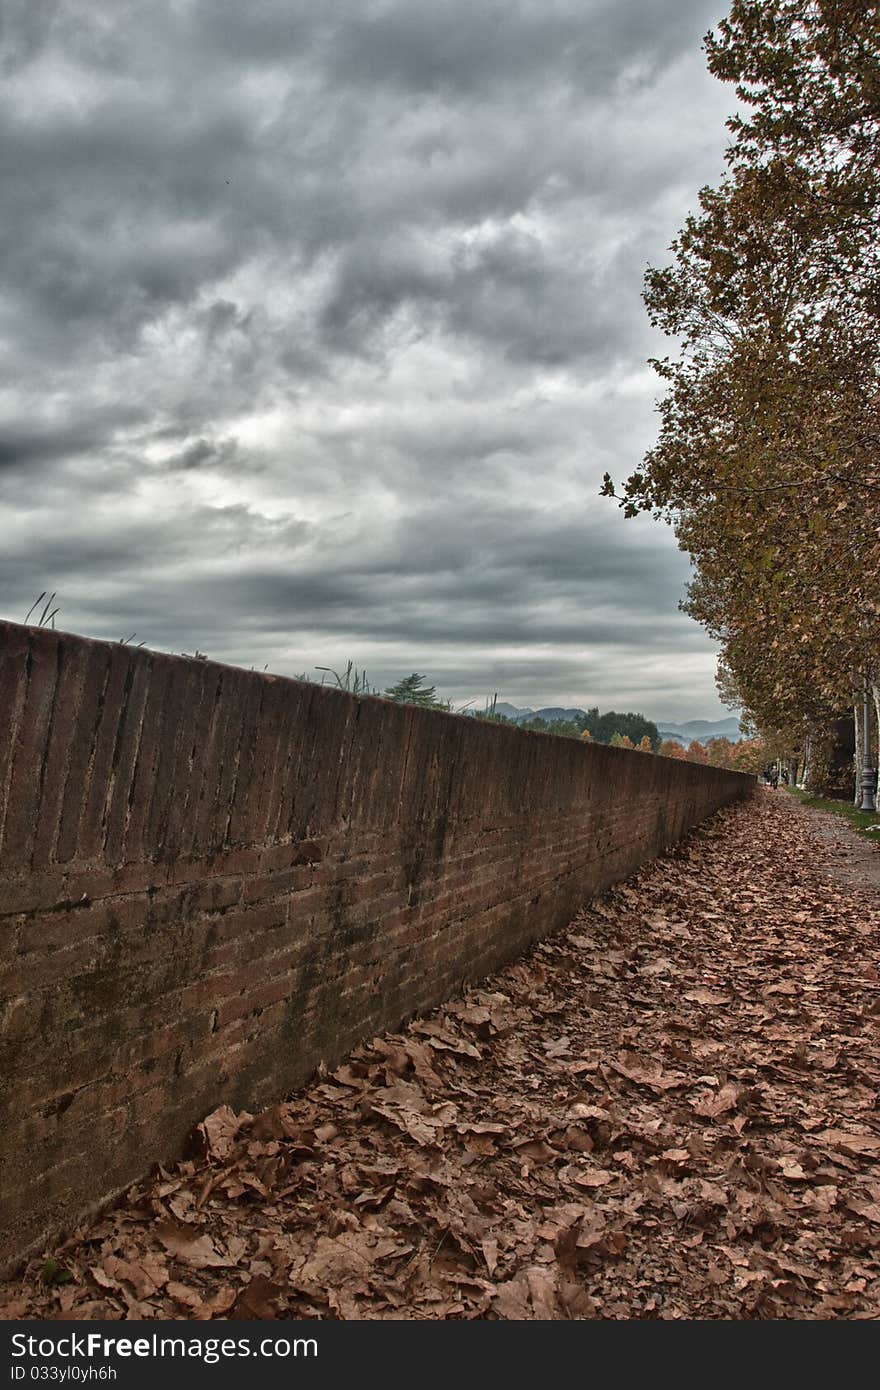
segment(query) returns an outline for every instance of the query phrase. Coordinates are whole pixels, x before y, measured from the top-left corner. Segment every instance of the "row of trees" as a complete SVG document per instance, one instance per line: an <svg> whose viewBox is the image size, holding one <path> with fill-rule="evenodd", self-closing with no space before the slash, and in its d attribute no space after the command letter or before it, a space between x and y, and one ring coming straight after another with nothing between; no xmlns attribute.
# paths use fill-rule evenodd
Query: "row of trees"
<svg viewBox="0 0 880 1390"><path fill-rule="evenodd" d="M656 752L663 756L739 771L757 773L765 767L767 760L767 750L759 738L743 738L734 743L724 737L710 739L704 744L694 739L686 746L674 739L661 740L656 747L646 735L636 744L627 736L616 733L609 741L611 746L633 749L643 752ZM585 732L582 737L589 740L589 733Z"/></svg>
<svg viewBox="0 0 880 1390"><path fill-rule="evenodd" d="M658 749L661 741L656 724L637 713L609 711L600 714L598 707L594 707L570 720L548 720L542 717L513 721L495 712L495 702L491 700L483 711L475 711L468 707L456 712L472 714L476 717L514 726L523 730L545 732L572 738L586 738L599 743L630 747L638 746L654 752ZM426 684L426 677L414 673L382 692L384 697L398 702L451 710L451 704L438 698L435 686Z"/></svg>
<svg viewBox="0 0 880 1390"><path fill-rule="evenodd" d="M674 525L680 545L694 559L695 575L684 606L721 643L719 690L762 736L772 757L807 755L812 782L822 786L833 716L856 704L865 679L880 713L880 378L880 5L874 0L733 0L729 16L705 42L710 71L734 86L745 114L731 118L727 173L717 188L701 189L698 213L689 217L673 245L673 265L647 272L644 296L651 322L676 342L675 353L653 363L666 387L658 441L618 494L607 474L603 492L618 496L627 516L649 511Z"/></svg>
<svg viewBox="0 0 880 1390"><path fill-rule="evenodd" d="M315 668L323 673L322 683L329 674L337 687L356 694L378 696L398 703L462 714L527 730L552 733L563 737L591 739L596 742L631 748L638 747L647 751L658 751L661 741L656 724L637 713L608 711L600 714L598 707L594 707L570 721L545 719L540 717L515 722L496 712L496 697L487 701L484 710L475 710L471 704L456 708L451 701L438 695L436 686L428 683L426 675L413 672L381 691L370 682L366 674L349 662L341 673L330 667ZM295 678L302 680L312 679L305 672Z"/></svg>
<svg viewBox="0 0 880 1390"><path fill-rule="evenodd" d="M412 673L381 692L370 684L365 676L350 663L343 674L328 669L339 686L355 693L379 695L396 702L460 713L520 728L624 748L746 772L759 772L767 764L767 749L759 738L743 738L734 743L722 736L703 743L693 740L687 747L674 740L661 740L656 724L637 713L599 712L598 707L593 707L572 721L548 721L540 717L516 722L494 712L494 701L488 702L484 710L474 711L467 707L456 711L449 701L438 697L435 685L429 685L424 674Z"/></svg>
<svg viewBox="0 0 880 1390"><path fill-rule="evenodd" d="M572 721L547 721L540 718L517 722L516 727L651 753L739 771L759 772L767 762L767 749L759 738L744 738L734 742L724 737L711 738L704 744L694 739L687 747L675 740L661 740L655 724L636 713L619 714L613 711L600 715L597 706ZM449 704L437 700L436 687L425 685L425 677L414 673L384 691L384 697L403 703L411 703L434 708L449 708ZM513 722L490 712L477 716L503 723Z"/></svg>
<svg viewBox="0 0 880 1390"><path fill-rule="evenodd" d="M381 691L371 685L364 673L360 672L350 663L342 674L327 668L316 668L330 672L338 686L354 693L378 695L395 702L458 713L466 713L475 717L512 725L521 729L551 733L572 738L587 738L600 743L632 748L637 746L647 751L657 751L661 742L656 724L637 713L610 711L600 714L598 707L594 707L570 721L548 720L538 717L522 721L513 721L495 712L495 701L488 702L484 710L477 711L468 706L456 710L449 701L438 696L435 685L428 685L426 676L414 672Z"/></svg>
<svg viewBox="0 0 880 1390"><path fill-rule="evenodd" d="M517 727L523 729L550 732L569 737L580 738L586 734L592 742L619 746L634 747L647 741L649 751L656 751L660 744L660 736L656 724L638 713L609 711L600 714L598 707L594 707L570 721L548 721L540 717L517 722Z"/></svg>
<svg viewBox="0 0 880 1390"><path fill-rule="evenodd" d="M724 737L709 739L705 745L693 740L687 747L674 740L663 740L658 751L662 755L731 770L752 773L760 772L767 765L767 749L760 738L744 738L734 742Z"/></svg>

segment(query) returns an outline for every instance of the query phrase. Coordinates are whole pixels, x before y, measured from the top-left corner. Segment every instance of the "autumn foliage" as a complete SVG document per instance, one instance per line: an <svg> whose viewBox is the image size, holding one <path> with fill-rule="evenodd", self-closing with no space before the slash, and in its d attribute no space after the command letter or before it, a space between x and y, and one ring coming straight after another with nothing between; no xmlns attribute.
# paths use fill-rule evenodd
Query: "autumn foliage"
<svg viewBox="0 0 880 1390"><path fill-rule="evenodd" d="M710 71L735 87L741 114L729 122L728 173L718 186L699 191L699 211L689 217L672 246L673 263L646 274L645 299L651 321L674 340L677 354L653 363L666 387L657 442L619 497L628 516L647 510L671 520L696 569L685 606L721 645L720 689L775 746L799 754L855 697L867 672L876 690L880 662L880 261L880 6L860 0L734 0L728 17L706 43Z"/></svg>
<svg viewBox="0 0 880 1390"><path fill-rule="evenodd" d="M694 739L686 748L676 740L663 740L658 748L659 755L686 760L736 771L755 773L761 770L767 759L767 748L760 739L743 738L734 743L727 738L719 737L710 740L704 745Z"/></svg>

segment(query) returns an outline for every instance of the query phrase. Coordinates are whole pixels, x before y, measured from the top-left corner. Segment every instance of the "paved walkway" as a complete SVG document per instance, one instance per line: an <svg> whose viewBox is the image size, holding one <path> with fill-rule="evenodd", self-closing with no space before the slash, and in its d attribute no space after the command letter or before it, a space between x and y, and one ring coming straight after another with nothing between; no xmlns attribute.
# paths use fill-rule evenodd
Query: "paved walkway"
<svg viewBox="0 0 880 1390"><path fill-rule="evenodd" d="M823 859L825 867L832 877L853 887L863 893L880 895L880 832L871 839L856 833L843 817L830 812L809 809L807 813L812 827L820 839L826 842L833 851Z"/></svg>
<svg viewBox="0 0 880 1390"><path fill-rule="evenodd" d="M525 1318L874 1318L880 1308L880 1047L880 893L865 875L841 878L841 842L783 792L768 792L717 817L683 847L585 910L572 925L526 959L400 1034L372 1040L334 1073L256 1118L219 1110L200 1128L200 1156L141 1186L116 1210L0 1292L6 1317Z"/></svg>

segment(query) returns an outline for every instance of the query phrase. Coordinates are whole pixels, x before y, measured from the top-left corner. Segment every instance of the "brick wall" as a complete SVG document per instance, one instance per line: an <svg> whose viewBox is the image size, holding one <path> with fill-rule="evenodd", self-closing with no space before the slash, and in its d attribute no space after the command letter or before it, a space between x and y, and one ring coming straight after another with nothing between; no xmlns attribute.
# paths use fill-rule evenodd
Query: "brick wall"
<svg viewBox="0 0 880 1390"><path fill-rule="evenodd" d="M236 1106L277 1098L306 1079L322 1059L331 1065L356 1042L436 1004L571 918L584 899L633 870L715 809L751 791L753 778L656 757L535 734L213 664L0 622L0 1072L3 1082L0 1122L1 1262L11 1259L132 1182L155 1161L177 1155L194 1122L222 1100Z"/></svg>

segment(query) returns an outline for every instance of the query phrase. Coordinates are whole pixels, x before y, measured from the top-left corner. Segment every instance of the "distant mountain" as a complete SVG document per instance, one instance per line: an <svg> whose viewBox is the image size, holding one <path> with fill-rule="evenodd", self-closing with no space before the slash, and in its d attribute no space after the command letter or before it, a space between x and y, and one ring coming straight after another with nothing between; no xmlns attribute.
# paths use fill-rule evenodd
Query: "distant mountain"
<svg viewBox="0 0 880 1390"><path fill-rule="evenodd" d="M720 721L692 720L679 724L666 723L658 724L658 730L662 739L672 739L686 744L694 740L701 743L705 743L714 738L725 737L735 742L742 736L738 717L730 717Z"/></svg>
<svg viewBox="0 0 880 1390"><path fill-rule="evenodd" d="M548 722L570 722L585 717L585 711L578 708L544 707L535 711L533 715L525 717L540 718Z"/></svg>
<svg viewBox="0 0 880 1390"><path fill-rule="evenodd" d="M703 719L696 719L680 723L658 723L658 730L661 738L675 740L686 745L694 740L703 744L716 737L726 737L735 743L741 736L738 717L729 717L721 720L711 721ZM585 711L579 708L545 707L534 709L527 707L518 707L508 702L498 702L495 707L495 713L513 722L519 723L539 717L549 723L561 721L569 722L585 717Z"/></svg>
<svg viewBox="0 0 880 1390"><path fill-rule="evenodd" d="M528 718L533 717L534 712L531 708L517 707L511 704L504 702L497 702L494 708L494 712L498 715L504 718L515 721Z"/></svg>
<svg viewBox="0 0 880 1390"><path fill-rule="evenodd" d="M540 718L548 722L572 721L576 719L585 717L585 711L577 708L545 707L536 710L528 707L517 707L511 704L499 701L495 706L495 713L517 723L528 720Z"/></svg>

